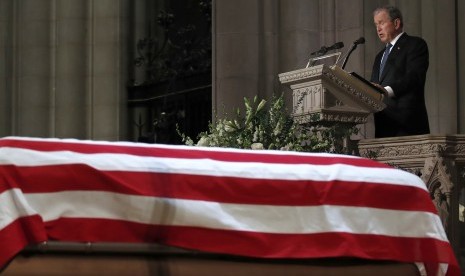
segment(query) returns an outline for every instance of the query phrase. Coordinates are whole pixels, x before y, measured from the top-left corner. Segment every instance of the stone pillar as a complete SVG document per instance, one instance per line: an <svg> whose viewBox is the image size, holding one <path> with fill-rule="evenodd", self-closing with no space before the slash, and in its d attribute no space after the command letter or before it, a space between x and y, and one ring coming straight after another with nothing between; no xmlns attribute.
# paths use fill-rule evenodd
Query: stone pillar
<svg viewBox="0 0 465 276"><path fill-rule="evenodd" d="M0 77L1 82L0 91L1 107L0 132L1 136L10 135L46 137L65 137L113 140L124 138L126 125L126 89L128 54L127 47L129 0L82 0L61 1L57 0L1 0L0 5L2 17L2 40L0 55L2 62Z"/></svg>
<svg viewBox="0 0 465 276"><path fill-rule="evenodd" d="M459 94L458 87L457 64L458 60L457 51L456 5L456 1L452 0L440 1L429 0L423 1L417 6L421 11L420 18L417 18L416 22L421 22L421 36L428 42L430 57L430 66L427 75L425 92L427 108L430 121L431 134L458 133L458 111L457 98Z"/></svg>
<svg viewBox="0 0 465 276"><path fill-rule="evenodd" d="M459 92L457 101L458 111L458 133L465 133L465 65L465 27L465 16L457 16L457 24L458 28L456 32L458 36L457 46L458 54L457 58L458 70L457 74L458 76L458 92ZM461 15L465 14L465 1L457 1L457 9L456 14Z"/></svg>
<svg viewBox="0 0 465 276"><path fill-rule="evenodd" d="M87 106L86 110L87 116L87 137L92 139L113 140L125 140L127 131L127 93L128 65L131 61L127 51L129 34L128 30L129 8L132 4L130 0L88 0L88 32L87 52L88 56L87 71L88 76L87 83Z"/></svg>
<svg viewBox="0 0 465 276"><path fill-rule="evenodd" d="M0 61L1 59L0 66L0 136L11 135L12 125L13 124L12 111L13 97L8 91L12 90L13 69L12 50L13 46L12 35L10 31L12 29L13 19L12 21L13 15L12 13L13 9L13 1L0 0Z"/></svg>
<svg viewBox="0 0 465 276"><path fill-rule="evenodd" d="M234 108L243 107L243 97L253 98L258 92L259 66L259 43L260 39L259 24L260 19L259 12L262 7L258 1L239 0L237 1L213 1L212 6L212 20L213 30L212 35L214 42L212 46L213 56L213 93L212 97L213 109L221 117L225 106L225 112L232 114Z"/></svg>
<svg viewBox="0 0 465 276"><path fill-rule="evenodd" d="M50 47L46 49L52 57L50 60L49 70L44 69L43 72L49 72L50 87L45 92L48 96L50 103L49 109L50 113L48 118L50 126L47 133L41 135L46 135L62 137L72 137L85 138L88 132L87 127L88 114L85 109L88 101L88 82L85 81L88 76L88 64L90 55L87 54L88 31L86 31L90 26L88 24L88 10L87 5L74 1L51 1L50 30Z"/></svg>

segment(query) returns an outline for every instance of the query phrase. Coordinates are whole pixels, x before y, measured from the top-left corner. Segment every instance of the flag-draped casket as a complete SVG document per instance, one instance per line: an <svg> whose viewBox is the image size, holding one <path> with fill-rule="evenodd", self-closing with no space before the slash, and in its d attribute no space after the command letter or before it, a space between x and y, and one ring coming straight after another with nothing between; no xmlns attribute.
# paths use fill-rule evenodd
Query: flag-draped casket
<svg viewBox="0 0 465 276"><path fill-rule="evenodd" d="M208 252L272 259L298 259L340 257L352 257L373 260L388 260L421 264L433 275L458 275L459 271L455 257L425 185L417 176L372 160L345 155L275 151L261 151L144 144L127 142L111 142L15 137L0 138L0 266L4 265L27 245L49 241L156 243Z"/></svg>

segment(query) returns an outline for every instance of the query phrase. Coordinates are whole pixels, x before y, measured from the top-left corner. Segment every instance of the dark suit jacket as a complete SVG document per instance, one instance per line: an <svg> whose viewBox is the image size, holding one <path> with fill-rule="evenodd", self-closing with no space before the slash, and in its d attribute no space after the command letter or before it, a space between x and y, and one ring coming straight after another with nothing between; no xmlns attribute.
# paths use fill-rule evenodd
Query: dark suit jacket
<svg viewBox="0 0 465 276"><path fill-rule="evenodd" d="M379 77L379 65L384 52L383 48L377 55L374 62L371 81L379 84L383 86L389 86L393 89L395 96L391 98L385 97L384 101L387 106L383 111L375 113L375 138L425 134L430 133L428 119L425 102L424 90L426 75L429 63L429 57L427 44L422 38L411 36L404 33L398 40L391 50L382 75L383 76Z"/></svg>

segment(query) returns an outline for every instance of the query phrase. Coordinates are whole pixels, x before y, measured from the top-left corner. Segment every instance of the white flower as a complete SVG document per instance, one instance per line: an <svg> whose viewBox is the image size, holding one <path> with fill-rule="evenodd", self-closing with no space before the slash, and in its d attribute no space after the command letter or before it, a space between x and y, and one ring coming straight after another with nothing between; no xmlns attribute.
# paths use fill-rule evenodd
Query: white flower
<svg viewBox="0 0 465 276"><path fill-rule="evenodd" d="M263 109L266 103L266 100L261 100L261 101L258 106L256 112L258 112L262 109Z"/></svg>
<svg viewBox="0 0 465 276"><path fill-rule="evenodd" d="M261 131L261 126L259 126L259 130L260 128L259 133L259 138L260 140L264 140L264 137L265 133L262 129Z"/></svg>
<svg viewBox="0 0 465 276"><path fill-rule="evenodd" d="M251 149L254 150L263 150L264 148L263 144L261 143L254 143L251 145Z"/></svg>
<svg viewBox="0 0 465 276"><path fill-rule="evenodd" d="M235 128L230 125L226 124L224 126L224 130L227 132L231 132L235 131ZM219 134L222 135L222 134L223 133Z"/></svg>
<svg viewBox="0 0 465 276"><path fill-rule="evenodd" d="M274 135L277 136L281 133L282 127L281 123L278 121L278 123L277 123L275 128L273 132Z"/></svg>
<svg viewBox="0 0 465 276"><path fill-rule="evenodd" d="M239 122L236 120L234 120L234 124L236 128L236 129L240 129L241 128Z"/></svg>
<svg viewBox="0 0 465 276"><path fill-rule="evenodd" d="M186 145L193 146L194 145L194 141L189 137L187 137L185 143Z"/></svg>
<svg viewBox="0 0 465 276"><path fill-rule="evenodd" d="M210 141L209 137L201 137L197 144L197 146L201 146L208 147L210 145Z"/></svg>
<svg viewBox="0 0 465 276"><path fill-rule="evenodd" d="M253 135L253 140L251 141L255 142L258 141L259 137L259 129L257 126L256 129Z"/></svg>

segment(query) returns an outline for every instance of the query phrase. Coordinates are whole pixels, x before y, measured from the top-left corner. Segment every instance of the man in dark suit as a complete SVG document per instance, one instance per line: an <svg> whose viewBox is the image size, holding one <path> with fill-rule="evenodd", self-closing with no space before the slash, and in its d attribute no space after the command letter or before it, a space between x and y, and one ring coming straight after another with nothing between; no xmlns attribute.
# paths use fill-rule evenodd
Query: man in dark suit
<svg viewBox="0 0 465 276"><path fill-rule="evenodd" d="M388 6L374 10L374 20L379 38L386 45L386 49L379 52L375 59L371 78L371 82L383 89L385 93L384 101L387 106L383 111L375 113L375 138L425 134L430 133L424 94L425 79L429 63L428 47L425 41L421 38L407 35L403 30L403 19L400 11L394 7Z"/></svg>

